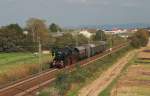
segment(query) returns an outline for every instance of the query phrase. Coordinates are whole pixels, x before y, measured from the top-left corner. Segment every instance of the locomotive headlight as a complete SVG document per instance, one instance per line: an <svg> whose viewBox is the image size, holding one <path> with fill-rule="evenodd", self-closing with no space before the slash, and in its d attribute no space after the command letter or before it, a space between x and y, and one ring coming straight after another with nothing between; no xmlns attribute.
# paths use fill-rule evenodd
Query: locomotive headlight
<svg viewBox="0 0 150 96"><path fill-rule="evenodd" d="M62 66L64 65L62 60L60 63Z"/></svg>
<svg viewBox="0 0 150 96"><path fill-rule="evenodd" d="M54 61L53 64L54 66L56 63L56 61Z"/></svg>

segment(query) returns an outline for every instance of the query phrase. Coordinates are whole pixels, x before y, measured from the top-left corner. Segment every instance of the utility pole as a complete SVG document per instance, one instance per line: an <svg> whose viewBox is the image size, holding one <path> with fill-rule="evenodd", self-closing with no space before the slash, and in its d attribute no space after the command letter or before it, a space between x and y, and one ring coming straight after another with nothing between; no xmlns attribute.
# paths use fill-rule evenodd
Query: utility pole
<svg viewBox="0 0 150 96"><path fill-rule="evenodd" d="M39 68L40 66L39 71L40 73L42 70L42 63L41 56L42 58L41 54L42 56L42 47L40 39L40 37L38 37L38 39L39 43L38 41L39 45L38 43L39 47L38 45L39 50L38 48L39 53L38 51L39 55Z"/></svg>
<svg viewBox="0 0 150 96"><path fill-rule="evenodd" d="M100 34L101 39L100 37L100 41L102 41L102 31Z"/></svg>
<svg viewBox="0 0 150 96"><path fill-rule="evenodd" d="M76 48L79 44L78 41L79 43L78 38L78 29L76 32Z"/></svg>
<svg viewBox="0 0 150 96"><path fill-rule="evenodd" d="M113 48L114 40L114 35L112 33L112 46Z"/></svg>
<svg viewBox="0 0 150 96"><path fill-rule="evenodd" d="M32 33L32 37L34 43L35 41L35 28L31 28Z"/></svg>
<svg viewBox="0 0 150 96"><path fill-rule="evenodd" d="M90 51L91 51L89 46L88 49L88 57L90 57ZM90 45L90 38L88 38L88 45Z"/></svg>
<svg viewBox="0 0 150 96"><path fill-rule="evenodd" d="M42 73L42 61L41 56L42 58L41 54L42 56L42 44L41 43L39 35L38 38L38 50L39 62L39 75L41 71ZM38 88L42 87L39 85L41 84L41 80L37 81L39 82ZM36 92L36 96L37 96L41 93L39 92L40 91Z"/></svg>
<svg viewBox="0 0 150 96"><path fill-rule="evenodd" d="M113 46L113 33L110 38L110 43L109 48L110 46L109 50L111 53Z"/></svg>

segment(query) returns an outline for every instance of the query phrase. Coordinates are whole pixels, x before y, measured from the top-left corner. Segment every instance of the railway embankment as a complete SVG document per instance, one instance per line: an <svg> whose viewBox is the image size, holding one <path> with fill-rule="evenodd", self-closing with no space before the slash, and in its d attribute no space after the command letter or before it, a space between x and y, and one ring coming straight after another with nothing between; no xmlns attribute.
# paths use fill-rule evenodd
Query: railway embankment
<svg viewBox="0 0 150 96"><path fill-rule="evenodd" d="M56 94L60 94L66 96L77 96L80 90L81 89L85 86L91 83L96 79L105 71L117 62L120 58L125 56L132 48L128 46L124 48L123 48L116 52L104 57L101 59L95 61L90 64L87 65L83 67L79 66L79 65L77 66L75 71L69 72L69 70L66 70L59 74L58 75L54 83L51 87L47 88L46 88L43 90L41 92L39 96L49 96L50 93L51 95L52 96L56 96Z"/></svg>

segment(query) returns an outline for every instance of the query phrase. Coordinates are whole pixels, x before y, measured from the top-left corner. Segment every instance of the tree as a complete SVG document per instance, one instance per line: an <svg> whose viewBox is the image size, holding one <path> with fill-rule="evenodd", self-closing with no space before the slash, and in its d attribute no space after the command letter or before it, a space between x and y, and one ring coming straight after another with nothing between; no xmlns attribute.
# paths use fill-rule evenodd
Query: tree
<svg viewBox="0 0 150 96"><path fill-rule="evenodd" d="M23 31L21 27L17 24L11 24L7 26L3 26L0 30L0 39L1 37L0 44L0 50L4 52L19 51L21 50L17 47L22 45L22 42L21 42L23 39Z"/></svg>
<svg viewBox="0 0 150 96"><path fill-rule="evenodd" d="M30 18L27 22L27 29L29 30L29 34L32 36L33 40L33 42L38 42L40 40L42 44L42 45L46 45L48 41L48 36L49 36L48 32L48 28L46 26L45 21L40 19L34 18Z"/></svg>
<svg viewBox="0 0 150 96"><path fill-rule="evenodd" d="M141 46L139 40L136 36L133 36L131 39L131 45L135 48L140 48Z"/></svg>
<svg viewBox="0 0 150 96"><path fill-rule="evenodd" d="M75 40L73 36L69 33L67 33L62 36L56 38L55 45L58 47L63 47L73 45L75 45Z"/></svg>
<svg viewBox="0 0 150 96"><path fill-rule="evenodd" d="M11 24L7 26L6 27L11 30L15 30L18 34L23 34L22 31L23 33L23 29L17 24Z"/></svg>
<svg viewBox="0 0 150 96"><path fill-rule="evenodd" d="M77 40L78 38L78 41L79 45L86 44L88 43L89 39L84 36L85 35L79 34Z"/></svg>
<svg viewBox="0 0 150 96"><path fill-rule="evenodd" d="M144 29L140 29L135 33L134 34L131 38L131 45L134 47L138 48L144 46L146 46L148 42L149 38L149 31L148 31Z"/></svg>
<svg viewBox="0 0 150 96"><path fill-rule="evenodd" d="M58 24L53 23L49 26L50 33L51 32L58 32L63 30L57 25Z"/></svg>
<svg viewBox="0 0 150 96"><path fill-rule="evenodd" d="M15 44L20 44L20 43L23 38L23 29L17 24L11 24L7 26L6 27L7 30L8 28L7 35L11 36L11 39L17 43Z"/></svg>
<svg viewBox="0 0 150 96"><path fill-rule="evenodd" d="M104 31L100 30L99 29L96 33L95 37L94 35L94 40L99 41L106 41L106 36Z"/></svg>

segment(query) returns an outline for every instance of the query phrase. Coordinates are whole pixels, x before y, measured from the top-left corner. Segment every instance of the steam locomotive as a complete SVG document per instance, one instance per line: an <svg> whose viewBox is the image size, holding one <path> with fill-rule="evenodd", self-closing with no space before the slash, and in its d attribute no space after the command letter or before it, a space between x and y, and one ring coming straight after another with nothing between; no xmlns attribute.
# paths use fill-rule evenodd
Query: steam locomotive
<svg viewBox="0 0 150 96"><path fill-rule="evenodd" d="M106 42L104 41L100 41L98 42L96 43L98 44L85 44L81 46L73 47L65 46L67 47L61 48L53 48L52 50L52 54L54 57L53 61L50 65L50 67L55 68L62 68L69 65L74 64L77 62L86 58L92 57L93 56L106 50Z"/></svg>

